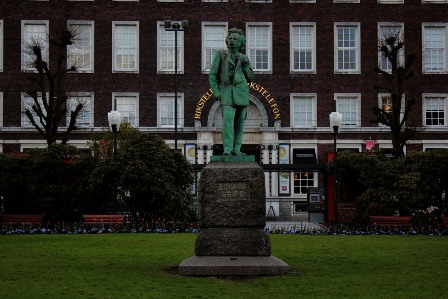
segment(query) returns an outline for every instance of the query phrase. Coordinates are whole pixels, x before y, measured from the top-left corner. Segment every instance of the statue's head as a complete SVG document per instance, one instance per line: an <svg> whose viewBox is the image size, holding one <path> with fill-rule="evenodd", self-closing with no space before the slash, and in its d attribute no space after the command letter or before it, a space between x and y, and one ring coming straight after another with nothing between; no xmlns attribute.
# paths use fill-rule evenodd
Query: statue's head
<svg viewBox="0 0 448 299"><path fill-rule="evenodd" d="M233 28L231 29L229 29L228 32L226 39L226 43L228 47L233 45L228 44L231 43L230 37L238 37L235 39L239 44L234 46L237 46L240 53L244 53L246 40L244 33L241 29Z"/></svg>

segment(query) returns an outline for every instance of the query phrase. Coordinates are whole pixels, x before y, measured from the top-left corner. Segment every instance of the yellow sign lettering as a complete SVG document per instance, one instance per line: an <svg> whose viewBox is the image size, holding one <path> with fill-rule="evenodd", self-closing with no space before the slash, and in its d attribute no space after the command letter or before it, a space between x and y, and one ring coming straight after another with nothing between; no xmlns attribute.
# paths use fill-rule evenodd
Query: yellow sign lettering
<svg viewBox="0 0 448 299"><path fill-rule="evenodd" d="M254 91L260 94L264 98L271 108L275 120L280 119L281 115L280 110L275 99L271 95L267 89L257 83L251 82L249 84L249 88ZM207 102L213 95L213 92L210 88L206 93L202 95L197 104L195 109L194 118L200 120L202 113L202 111Z"/></svg>

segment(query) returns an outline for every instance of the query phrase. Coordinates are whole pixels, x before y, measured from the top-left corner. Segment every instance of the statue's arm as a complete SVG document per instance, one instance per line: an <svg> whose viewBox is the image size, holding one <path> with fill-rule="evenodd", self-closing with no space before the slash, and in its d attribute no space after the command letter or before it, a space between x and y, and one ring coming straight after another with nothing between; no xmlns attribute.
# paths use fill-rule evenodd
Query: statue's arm
<svg viewBox="0 0 448 299"><path fill-rule="evenodd" d="M221 100L220 81L220 75L221 59L222 59L221 55L221 51L217 51L219 52L214 56L209 74L209 83L214 95L216 99L220 101Z"/></svg>

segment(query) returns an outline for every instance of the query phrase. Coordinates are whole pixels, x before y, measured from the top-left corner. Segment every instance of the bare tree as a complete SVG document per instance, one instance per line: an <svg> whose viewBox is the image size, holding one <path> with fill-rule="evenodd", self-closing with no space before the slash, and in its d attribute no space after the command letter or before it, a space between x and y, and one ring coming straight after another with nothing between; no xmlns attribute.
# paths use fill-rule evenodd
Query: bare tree
<svg viewBox="0 0 448 299"><path fill-rule="evenodd" d="M58 139L63 144L67 143L71 132L77 129L77 118L83 107L83 101L78 101L76 105L67 105L69 94L67 90L67 73L76 71L76 66L67 67L67 46L72 45L76 38L76 29L71 26L64 26L51 37L48 33L45 37L49 38L50 49L55 52L56 57L55 64L50 67L46 52L45 41L42 40L42 36L32 38L25 46L28 57L31 58L26 66L36 71L28 74L28 78L32 83L32 87L25 92L32 100L23 104L23 112L31 124L45 139L48 145L57 143ZM67 118L67 124L62 122Z"/></svg>
<svg viewBox="0 0 448 299"><path fill-rule="evenodd" d="M414 72L410 69L416 58L416 54L412 53L404 55L404 48L403 35L401 30L391 29L385 31L379 42L379 51L382 57L388 60L381 65L381 68L377 66L375 70L384 80L384 85L378 86L374 86L376 90L383 92L388 95L383 99L389 102L385 105L377 106L374 107L375 121L390 128L391 137L393 148L393 157L397 158L404 155L404 148L408 141L415 138L418 129L406 123L409 119L413 107L418 102L406 92L406 83L413 77Z"/></svg>

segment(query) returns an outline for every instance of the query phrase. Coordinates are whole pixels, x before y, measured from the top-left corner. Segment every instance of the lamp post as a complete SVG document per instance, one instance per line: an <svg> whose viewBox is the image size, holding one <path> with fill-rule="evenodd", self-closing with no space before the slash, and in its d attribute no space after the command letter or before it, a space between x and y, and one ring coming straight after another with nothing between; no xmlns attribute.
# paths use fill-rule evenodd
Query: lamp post
<svg viewBox="0 0 448 299"><path fill-rule="evenodd" d="M174 135L175 141L175 150L177 150L177 135L178 119L177 114L178 116L178 112L177 101L178 103L177 94L177 72L178 68L177 66L178 62L177 47L177 35L178 31L186 31L188 27L188 21L186 20L181 21L181 23L175 22L172 23L170 20L165 20L164 23L165 31L174 31L175 35L175 66L174 87L175 93L174 114L175 136Z"/></svg>
<svg viewBox="0 0 448 299"><path fill-rule="evenodd" d="M337 145L337 136L340 125L341 127L342 121L342 114L338 112L331 112L329 117L330 119L330 126L332 130L334 137L334 155L333 159L334 163L333 187L334 199L334 211L335 223L337 223L338 217L338 201L337 194L336 181L337 183L336 174L336 167Z"/></svg>
<svg viewBox="0 0 448 299"><path fill-rule="evenodd" d="M117 148L117 134L119 131L120 126L121 122L121 114L117 111L110 111L112 112L108 112L108 117L109 127L112 131L114 135L114 139L113 156L114 160L116 158Z"/></svg>

